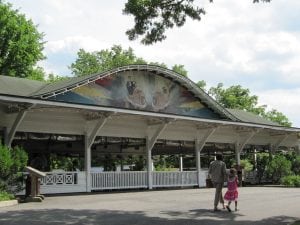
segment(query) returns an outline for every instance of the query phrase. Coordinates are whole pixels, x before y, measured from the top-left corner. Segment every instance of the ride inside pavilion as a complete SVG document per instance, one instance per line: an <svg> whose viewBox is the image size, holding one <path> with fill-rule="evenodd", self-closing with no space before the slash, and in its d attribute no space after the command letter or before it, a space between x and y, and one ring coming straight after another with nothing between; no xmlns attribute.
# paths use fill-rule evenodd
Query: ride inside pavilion
<svg viewBox="0 0 300 225"><path fill-rule="evenodd" d="M189 186L204 187L209 163L217 152L222 152L225 157L235 160L238 166L244 151L253 154L257 151L268 151L272 153L281 149L299 151L300 128L285 127L248 112L232 109L225 109L189 79L170 70L151 65L129 65L101 73L49 83L5 76L0 76L0 135L3 143L10 146L21 146L29 153L29 165L46 173L46 177L41 179L41 193L46 194L53 193L88 192L100 190L116 189L172 187L182 187ZM161 156L172 156L177 169L170 171L156 171L153 165L153 160L161 159ZM61 169L58 164L69 160L71 166L66 170Z"/></svg>

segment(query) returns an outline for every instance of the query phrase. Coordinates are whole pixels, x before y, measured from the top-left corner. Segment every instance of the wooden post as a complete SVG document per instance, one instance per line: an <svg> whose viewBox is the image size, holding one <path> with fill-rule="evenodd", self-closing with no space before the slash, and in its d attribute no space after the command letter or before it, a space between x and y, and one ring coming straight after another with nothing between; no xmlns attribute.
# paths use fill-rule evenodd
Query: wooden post
<svg viewBox="0 0 300 225"><path fill-rule="evenodd" d="M46 174L42 172L31 167L27 166L26 169L29 173L30 178L31 182L31 184L30 195L24 200L27 202L42 202L42 201L44 198L44 196L40 194L40 183L39 179L46 176Z"/></svg>

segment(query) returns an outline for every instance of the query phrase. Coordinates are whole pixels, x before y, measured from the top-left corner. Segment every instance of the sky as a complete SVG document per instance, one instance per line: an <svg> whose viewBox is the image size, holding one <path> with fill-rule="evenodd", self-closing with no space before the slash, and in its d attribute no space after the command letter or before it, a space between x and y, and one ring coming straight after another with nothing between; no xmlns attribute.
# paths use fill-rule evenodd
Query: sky
<svg viewBox="0 0 300 225"><path fill-rule="evenodd" d="M109 49L114 45L121 45L125 50L129 47L133 48L135 55L143 58L147 61L165 63L170 68L176 64L182 64L188 72L188 77L195 82L202 80L206 81L208 88L222 82L226 88L232 85L240 85L244 88L248 88L252 95L258 95L259 105L268 105L268 110L276 109L287 116L295 127L300 127L300 7L300 0L274 0L270 3L253 4L251 0L215 0L213 4L206 0L194 0L197 5L204 8L206 13L199 22L188 19L184 27L168 30L166 41L148 46L143 45L138 41L129 41L124 32L133 26L133 17L122 13L126 0L116 0L112 1L94 0L6 0L37 25L39 31L44 33L45 48L44 53L47 59L39 63L47 72L67 76L73 76L68 68L76 60L78 50L82 48L87 51L99 51L103 49Z"/></svg>

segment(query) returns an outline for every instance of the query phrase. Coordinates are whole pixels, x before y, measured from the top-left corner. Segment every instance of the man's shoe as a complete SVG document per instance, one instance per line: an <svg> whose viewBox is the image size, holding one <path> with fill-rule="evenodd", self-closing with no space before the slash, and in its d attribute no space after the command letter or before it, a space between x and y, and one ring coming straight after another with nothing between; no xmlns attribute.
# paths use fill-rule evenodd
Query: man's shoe
<svg viewBox="0 0 300 225"><path fill-rule="evenodd" d="M222 211L220 209L216 208L214 208L214 211L217 212Z"/></svg>

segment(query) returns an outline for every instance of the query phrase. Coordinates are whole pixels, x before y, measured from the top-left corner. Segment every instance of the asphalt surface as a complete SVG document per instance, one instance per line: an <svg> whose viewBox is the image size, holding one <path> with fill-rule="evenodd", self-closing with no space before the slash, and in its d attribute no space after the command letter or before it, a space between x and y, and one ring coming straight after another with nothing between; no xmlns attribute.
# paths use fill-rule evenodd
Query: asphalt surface
<svg viewBox="0 0 300 225"><path fill-rule="evenodd" d="M296 221L300 221L300 188L264 187L244 187L239 189L239 211L231 213L225 210L218 212L213 211L213 205L214 189L188 189L166 190L118 192L100 192L87 194L68 196L46 196L45 200L41 203L25 203L0 209L0 225L52 225L65 224L78 225L82 224L87 225L197 225L195 224L204 225L251 225L255 224L264 225L271 225L292 224Z"/></svg>

